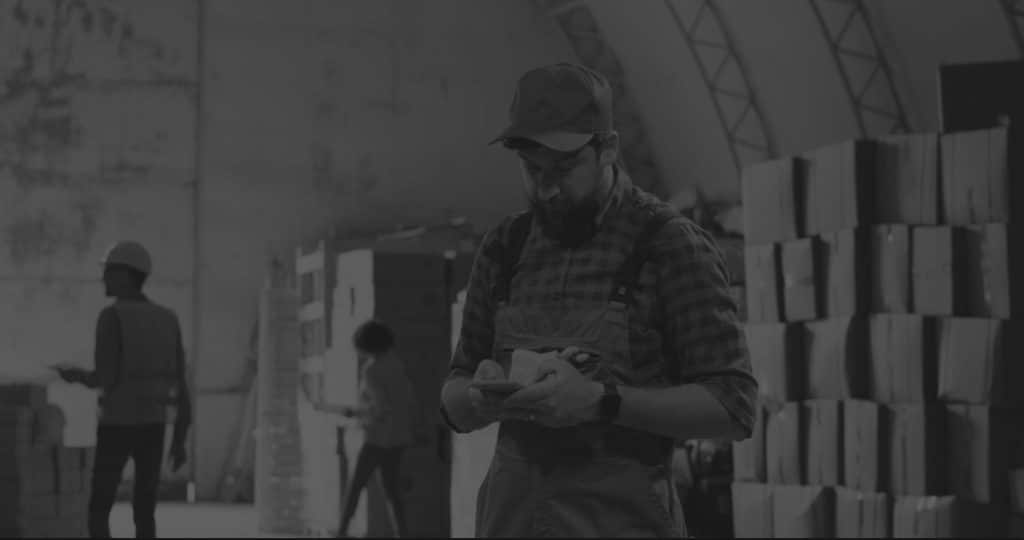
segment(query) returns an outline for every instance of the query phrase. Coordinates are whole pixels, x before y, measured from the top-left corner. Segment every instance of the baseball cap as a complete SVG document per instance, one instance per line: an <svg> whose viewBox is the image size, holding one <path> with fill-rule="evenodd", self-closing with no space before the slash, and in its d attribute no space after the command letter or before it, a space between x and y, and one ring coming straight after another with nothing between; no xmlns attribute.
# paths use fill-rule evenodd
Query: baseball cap
<svg viewBox="0 0 1024 540"><path fill-rule="evenodd" d="M519 79L509 113L510 125L489 144L514 138L525 138L557 151L570 152L580 148L589 142L595 133L613 131L612 91L607 79L597 72L578 64L558 63L529 70Z"/></svg>

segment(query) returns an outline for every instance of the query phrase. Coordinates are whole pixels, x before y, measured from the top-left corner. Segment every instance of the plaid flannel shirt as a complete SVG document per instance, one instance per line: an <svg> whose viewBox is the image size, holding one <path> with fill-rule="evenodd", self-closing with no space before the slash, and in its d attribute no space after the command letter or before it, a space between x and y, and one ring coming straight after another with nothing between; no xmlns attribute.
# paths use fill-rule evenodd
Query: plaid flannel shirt
<svg viewBox="0 0 1024 540"><path fill-rule="evenodd" d="M722 255L708 233L681 215L663 226L653 239L651 260L643 268L630 312L630 345L632 357L652 359L641 363L667 375L676 384L698 383L712 393L748 436L752 430L757 391L734 298L730 294L728 274ZM631 252L635 238L645 223L640 203L665 204L637 187L620 171L595 238L577 250L564 250L534 228L526 241L510 289L510 304L573 301L603 301L609 299L615 274ZM499 271L498 263L486 256L490 243L504 241L511 216L487 233L473 263L467 291L459 340L451 363L449 377L472 376L480 360L492 357L495 303L491 296ZM661 341L648 338L651 329L661 334ZM653 372L636 378L647 382L657 375Z"/></svg>

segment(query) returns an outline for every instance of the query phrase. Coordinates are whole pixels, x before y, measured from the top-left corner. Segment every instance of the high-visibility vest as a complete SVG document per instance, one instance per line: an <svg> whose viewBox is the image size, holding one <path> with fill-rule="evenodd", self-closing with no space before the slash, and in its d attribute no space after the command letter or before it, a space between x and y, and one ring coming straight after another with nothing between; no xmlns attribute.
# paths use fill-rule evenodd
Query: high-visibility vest
<svg viewBox="0 0 1024 540"><path fill-rule="evenodd" d="M121 351L117 380L114 386L101 397L101 423L134 424L164 422L168 421L168 408L174 401L179 380L178 363L178 350L180 335L179 321L174 311L149 301L141 300L119 300L113 304L121 328Z"/></svg>

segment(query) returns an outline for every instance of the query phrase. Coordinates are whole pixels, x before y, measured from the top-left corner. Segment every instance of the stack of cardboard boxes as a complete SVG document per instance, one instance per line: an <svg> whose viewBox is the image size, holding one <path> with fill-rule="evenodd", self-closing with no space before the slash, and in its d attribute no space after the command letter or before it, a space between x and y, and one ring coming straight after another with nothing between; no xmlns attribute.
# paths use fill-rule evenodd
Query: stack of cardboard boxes
<svg viewBox="0 0 1024 540"><path fill-rule="evenodd" d="M51 537L85 537L88 493L93 455L93 448L64 447L63 442L64 417L59 407L47 403L46 387L34 385L0 385L0 510L0 537L28 538Z"/></svg>
<svg viewBox="0 0 1024 540"><path fill-rule="evenodd" d="M736 536L838 537L1005 535L1015 464L1010 457L1021 452L1012 410L1019 411L1024 395L1011 387L1024 382L1017 325L1021 301L1011 280L1024 246L1014 247L1010 210L1009 135L1005 128L980 132L908 135L843 142L790 158L757 164L743 171L747 314L746 334L763 407L754 438L734 445L734 520Z"/></svg>

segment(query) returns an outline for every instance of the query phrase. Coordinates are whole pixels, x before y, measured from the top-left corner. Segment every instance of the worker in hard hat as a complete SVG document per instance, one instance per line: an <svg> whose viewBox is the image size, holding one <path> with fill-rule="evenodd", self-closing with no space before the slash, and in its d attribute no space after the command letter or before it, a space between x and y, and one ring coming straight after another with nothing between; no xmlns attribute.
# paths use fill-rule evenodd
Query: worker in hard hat
<svg viewBox="0 0 1024 540"><path fill-rule="evenodd" d="M88 514L88 529L91 538L110 538L109 517L126 461L132 458L135 472L133 502L137 538L156 538L155 512L169 408L175 408L173 433L169 454L171 469L177 471L186 462L185 437L191 422L191 402L186 382L184 352L179 321L175 312L148 299L143 292L143 287L152 270L151 258L145 247L135 241L119 242L108 251L102 262L106 295L115 300L100 312L97 323L93 371L70 367L56 368L64 380L100 390L99 418Z"/></svg>

